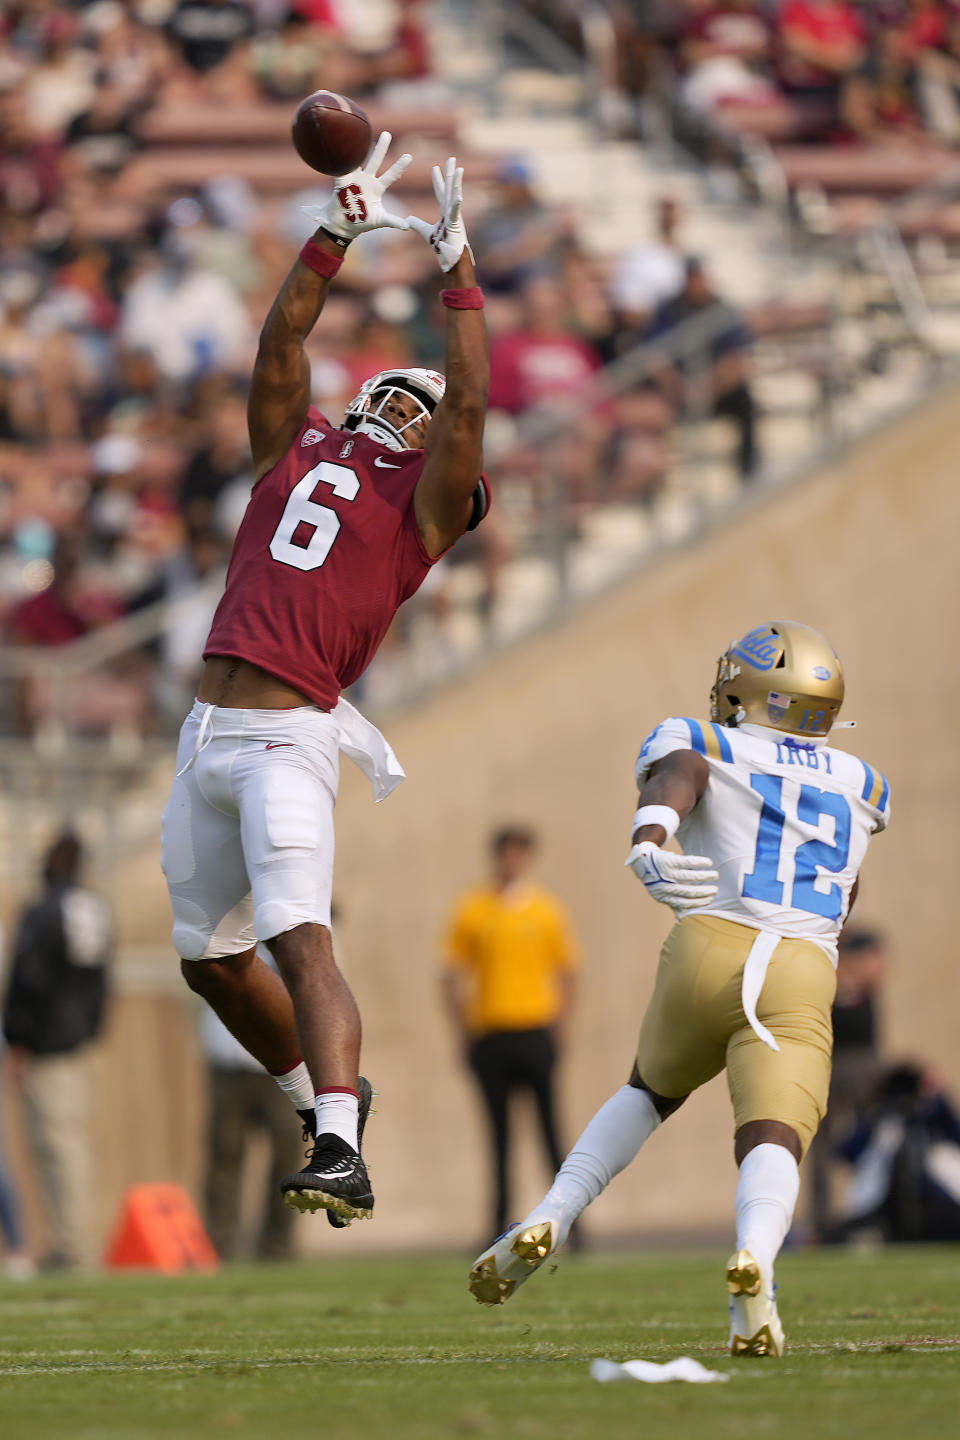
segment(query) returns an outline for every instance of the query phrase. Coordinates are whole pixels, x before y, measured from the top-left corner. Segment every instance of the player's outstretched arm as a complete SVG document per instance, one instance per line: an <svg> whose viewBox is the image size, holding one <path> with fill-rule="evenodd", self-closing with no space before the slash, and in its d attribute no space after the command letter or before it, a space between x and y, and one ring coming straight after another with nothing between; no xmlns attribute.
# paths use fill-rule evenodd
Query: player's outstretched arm
<svg viewBox="0 0 960 1440"><path fill-rule="evenodd" d="M260 479L285 453L306 420L310 399L310 365L303 346L323 307L341 254L333 242L318 230L311 243L331 260L331 276L323 276L298 259L289 273L264 323L252 376L248 402L248 428L256 479Z"/></svg>
<svg viewBox="0 0 960 1440"><path fill-rule="evenodd" d="M432 557L441 554L464 533L471 519L474 496L482 475L482 443L489 378L489 346L480 293L476 287L476 274L462 219L462 171L451 156L442 174L437 166L433 173L434 189L441 208L441 218L433 227L414 216L408 217L409 226L425 237L436 255L450 287L446 292L446 391L433 416L426 437L424 466L415 494L415 512L425 546Z"/></svg>
<svg viewBox="0 0 960 1440"><path fill-rule="evenodd" d="M319 315L348 245L357 235L374 228L407 229L407 220L389 211L383 203L384 192L409 166L411 155L403 155L381 176L376 175L391 141L390 132L382 132L365 166L335 180L332 194L322 207L305 207L305 213L320 227L302 250L270 310L261 333L248 402L248 428L257 480L278 462L305 422L310 402L310 366L303 346Z"/></svg>

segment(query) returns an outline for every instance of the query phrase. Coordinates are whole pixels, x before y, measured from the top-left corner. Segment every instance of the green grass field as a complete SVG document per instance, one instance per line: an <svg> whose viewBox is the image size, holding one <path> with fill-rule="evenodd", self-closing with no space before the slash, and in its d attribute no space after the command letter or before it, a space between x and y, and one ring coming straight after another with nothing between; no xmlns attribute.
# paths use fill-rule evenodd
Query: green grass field
<svg viewBox="0 0 960 1440"><path fill-rule="evenodd" d="M259 1437L304 1435L354 1440L505 1436L560 1440L728 1436L831 1440L954 1440L960 1433L960 1249L924 1247L861 1255L814 1251L783 1256L778 1272L789 1350L781 1361L732 1362L725 1354L724 1254L654 1253L576 1257L538 1276L504 1308L484 1311L465 1293L467 1263L453 1260L366 1259L261 1268L237 1267L210 1277L165 1278L128 1275L50 1280L0 1289L0 1434L7 1440L34 1437ZM669 1359L684 1353L733 1376L727 1385L596 1384L587 1373L593 1357Z"/></svg>

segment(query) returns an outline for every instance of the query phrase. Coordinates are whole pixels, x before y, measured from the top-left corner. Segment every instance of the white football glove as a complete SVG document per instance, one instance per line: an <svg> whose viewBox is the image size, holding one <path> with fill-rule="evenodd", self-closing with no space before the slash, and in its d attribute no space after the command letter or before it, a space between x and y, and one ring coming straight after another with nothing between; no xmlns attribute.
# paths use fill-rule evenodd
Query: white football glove
<svg viewBox="0 0 960 1440"><path fill-rule="evenodd" d="M719 877L711 859L705 856L679 854L662 849L649 840L633 846L625 862L655 900L666 904L679 916L706 903L717 894Z"/></svg>
<svg viewBox="0 0 960 1440"><path fill-rule="evenodd" d="M365 165L335 179L333 192L324 206L303 206L303 212L312 222L347 243L363 232L378 228L409 229L407 219L390 212L383 204L383 193L406 171L413 157L408 153L403 154L380 178L376 173L384 159L392 139L391 133L383 131Z"/></svg>
<svg viewBox="0 0 960 1440"><path fill-rule="evenodd" d="M442 174L438 166L433 167L432 174L434 191L441 210L440 218L434 225L413 215L407 217L408 227L423 236L437 256L442 272L449 272L460 258L465 250L473 261L473 253L469 245L461 213L463 168L457 167L455 157L450 157Z"/></svg>

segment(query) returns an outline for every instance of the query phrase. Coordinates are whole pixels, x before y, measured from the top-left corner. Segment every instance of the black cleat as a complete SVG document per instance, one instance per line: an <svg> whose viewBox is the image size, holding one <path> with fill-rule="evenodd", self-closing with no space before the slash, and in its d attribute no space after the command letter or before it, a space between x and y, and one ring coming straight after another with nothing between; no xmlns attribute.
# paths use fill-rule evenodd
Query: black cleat
<svg viewBox="0 0 960 1440"><path fill-rule="evenodd" d="M303 1170L284 1178L280 1187L287 1204L303 1212L324 1209L335 1228L345 1228L353 1219L371 1217L374 1202L366 1167L359 1153L339 1137L327 1132L317 1137ZM358 1143L361 1143L373 1093L368 1081L361 1076L358 1086ZM305 1134L313 1129L307 1111L301 1111Z"/></svg>

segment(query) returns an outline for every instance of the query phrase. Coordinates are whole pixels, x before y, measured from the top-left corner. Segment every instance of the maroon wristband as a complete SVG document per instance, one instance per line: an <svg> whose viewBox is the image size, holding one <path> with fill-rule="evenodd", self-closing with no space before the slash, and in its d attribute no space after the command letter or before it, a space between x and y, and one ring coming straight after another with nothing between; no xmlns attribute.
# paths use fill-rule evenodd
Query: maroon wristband
<svg viewBox="0 0 960 1440"><path fill-rule="evenodd" d="M333 278L342 266L342 258L333 256L322 249L314 240L310 239L305 244L299 254L300 261L306 265L316 273L325 278Z"/></svg>
<svg viewBox="0 0 960 1440"><path fill-rule="evenodd" d="M440 296L443 305L449 308L464 310L474 310L484 308L485 303L482 289L478 286L446 289L441 291Z"/></svg>

